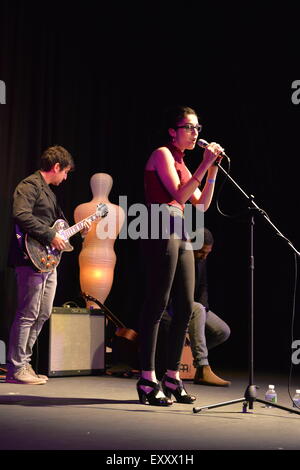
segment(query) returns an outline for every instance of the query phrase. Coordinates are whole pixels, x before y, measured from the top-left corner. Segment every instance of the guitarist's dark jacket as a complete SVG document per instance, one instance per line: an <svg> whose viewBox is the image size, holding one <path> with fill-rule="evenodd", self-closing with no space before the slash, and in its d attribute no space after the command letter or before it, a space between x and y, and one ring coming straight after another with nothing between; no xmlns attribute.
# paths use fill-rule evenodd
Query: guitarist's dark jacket
<svg viewBox="0 0 300 470"><path fill-rule="evenodd" d="M49 244L55 236L55 229L50 228L58 218L65 218L62 211L57 203L56 196L45 181L39 170L27 177L18 184L14 192L13 199L13 217L14 225L8 260L8 265L13 266L32 265L29 260L24 248L24 236L26 232L32 237L44 244Z"/></svg>

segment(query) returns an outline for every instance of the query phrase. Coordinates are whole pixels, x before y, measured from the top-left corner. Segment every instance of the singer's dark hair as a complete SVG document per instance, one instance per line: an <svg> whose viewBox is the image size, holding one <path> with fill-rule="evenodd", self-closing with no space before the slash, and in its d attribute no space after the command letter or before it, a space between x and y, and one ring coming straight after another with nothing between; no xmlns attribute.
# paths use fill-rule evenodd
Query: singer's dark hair
<svg viewBox="0 0 300 470"><path fill-rule="evenodd" d="M162 113L161 124L159 129L156 129L156 135L153 136L155 146L165 145L166 143L170 141L170 136L167 129L171 128L175 129L180 121L188 115L193 114L198 117L198 113L192 108L188 106L178 105L172 105L164 109Z"/></svg>
<svg viewBox="0 0 300 470"><path fill-rule="evenodd" d="M170 128L171 128L175 129L180 121L186 117L188 115L193 114L197 117L197 112L193 109L190 107L186 106L176 105L166 109L165 114L165 122L166 130Z"/></svg>

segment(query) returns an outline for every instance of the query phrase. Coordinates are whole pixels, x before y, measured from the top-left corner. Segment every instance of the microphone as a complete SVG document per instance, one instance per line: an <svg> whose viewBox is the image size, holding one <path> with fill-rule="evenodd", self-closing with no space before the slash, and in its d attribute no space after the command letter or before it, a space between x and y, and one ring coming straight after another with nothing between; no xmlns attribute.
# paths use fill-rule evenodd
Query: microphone
<svg viewBox="0 0 300 470"><path fill-rule="evenodd" d="M198 145L202 148L206 148L209 144L206 140L202 139L200 139L197 141L197 145ZM225 157L229 160L230 160L228 156L224 153L226 152L221 152L220 156ZM218 159L215 161L219 163Z"/></svg>

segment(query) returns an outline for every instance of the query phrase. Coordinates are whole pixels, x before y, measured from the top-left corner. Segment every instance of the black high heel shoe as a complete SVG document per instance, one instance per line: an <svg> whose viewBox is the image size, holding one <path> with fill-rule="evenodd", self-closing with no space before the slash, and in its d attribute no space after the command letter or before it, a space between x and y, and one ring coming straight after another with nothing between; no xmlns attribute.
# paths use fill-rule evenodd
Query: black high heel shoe
<svg viewBox="0 0 300 470"><path fill-rule="evenodd" d="M196 399L196 397L188 394L183 384L182 380L180 380L174 379L166 375L165 374L162 380L162 387L165 395L169 398L173 395L178 403L192 404ZM173 383L171 384L177 385L176 389L170 388L166 383L166 382ZM184 390L186 394L181 394Z"/></svg>
<svg viewBox="0 0 300 470"><path fill-rule="evenodd" d="M161 397L157 397L158 392L163 390L160 384L153 382L141 377L138 381L136 385L140 403L158 406L169 406L173 404L172 400L165 396ZM153 389L147 394L141 387L141 386L147 386Z"/></svg>

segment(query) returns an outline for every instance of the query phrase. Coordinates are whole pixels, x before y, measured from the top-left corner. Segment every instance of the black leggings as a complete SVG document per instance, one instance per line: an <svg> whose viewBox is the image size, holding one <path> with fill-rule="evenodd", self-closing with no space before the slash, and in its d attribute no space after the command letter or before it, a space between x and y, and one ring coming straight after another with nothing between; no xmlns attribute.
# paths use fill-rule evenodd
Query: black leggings
<svg viewBox="0 0 300 470"><path fill-rule="evenodd" d="M173 314L168 343L167 369L174 370L179 370L180 361L190 317L193 311L194 299L194 257L192 249L187 249L187 245L191 247L190 242L183 239L179 239L173 234L167 239L154 239L142 240L142 254L146 269L147 279L145 300L141 315L139 332L140 336L140 357L142 370L155 370L155 358L157 338L160 320L167 306L170 294L172 289L172 298Z"/></svg>

